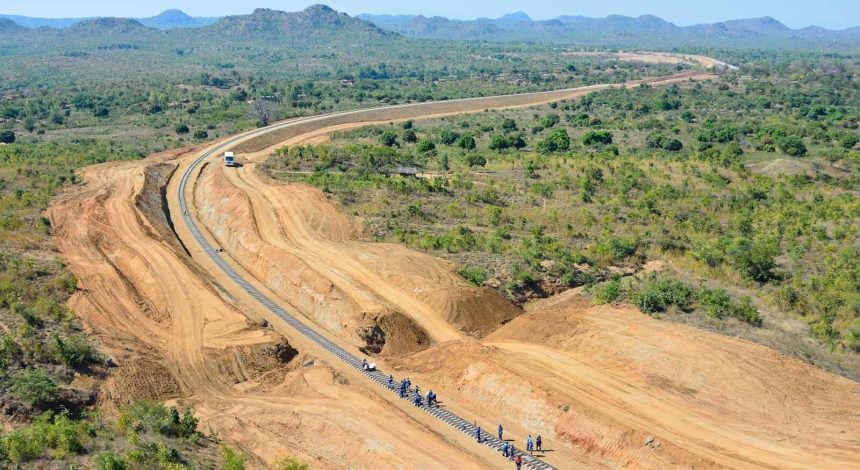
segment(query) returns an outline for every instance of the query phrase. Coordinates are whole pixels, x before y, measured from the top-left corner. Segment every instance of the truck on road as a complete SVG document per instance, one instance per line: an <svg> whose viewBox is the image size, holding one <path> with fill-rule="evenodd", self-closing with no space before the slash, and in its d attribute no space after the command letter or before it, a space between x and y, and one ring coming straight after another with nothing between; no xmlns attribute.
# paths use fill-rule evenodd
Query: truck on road
<svg viewBox="0 0 860 470"><path fill-rule="evenodd" d="M232 152L225 152L224 157L224 165L228 167L232 167L235 166L235 160L234 153Z"/></svg>

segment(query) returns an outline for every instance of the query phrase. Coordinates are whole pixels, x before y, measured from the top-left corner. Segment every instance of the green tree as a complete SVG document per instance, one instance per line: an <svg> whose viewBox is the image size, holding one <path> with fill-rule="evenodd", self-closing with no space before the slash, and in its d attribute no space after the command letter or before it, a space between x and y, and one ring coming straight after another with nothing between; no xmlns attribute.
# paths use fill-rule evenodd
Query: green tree
<svg viewBox="0 0 860 470"><path fill-rule="evenodd" d="M583 135L582 140L583 144L587 146L602 145L608 145L613 143L613 137L611 132L604 130L592 130Z"/></svg>
<svg viewBox="0 0 860 470"><path fill-rule="evenodd" d="M208 138L208 132L205 130L198 130L194 132L193 137L200 140Z"/></svg>
<svg viewBox="0 0 860 470"><path fill-rule="evenodd" d="M14 143L16 139L16 136L14 132L10 130L2 130L4 131L0 131L0 143L4 143L9 144Z"/></svg>
<svg viewBox="0 0 860 470"><path fill-rule="evenodd" d="M188 125L184 123L178 123L174 128L175 132L178 134L187 134L190 130Z"/></svg>
<svg viewBox="0 0 860 470"><path fill-rule="evenodd" d="M418 139L417 140L417 135L415 131L414 130L410 128L411 129L406 129L403 133L403 141L409 143L416 143Z"/></svg>
<svg viewBox="0 0 860 470"><path fill-rule="evenodd" d="M508 148L509 144L509 141L507 137L501 134L496 134L492 136L491 141L489 145L489 149L496 151L501 151Z"/></svg>
<svg viewBox="0 0 860 470"><path fill-rule="evenodd" d="M458 146L463 149L468 150L474 150L476 147L476 142L474 137L468 135L464 135L459 138L458 142Z"/></svg>
<svg viewBox="0 0 860 470"><path fill-rule="evenodd" d="M454 131L449 130L445 129L441 131L439 141L445 145L450 146L456 143L460 137L460 134Z"/></svg>
<svg viewBox="0 0 860 470"><path fill-rule="evenodd" d="M735 241L730 251L731 259L735 267L743 277L749 280L761 283L765 283L777 277L774 271L776 264L775 258L779 253L779 249L775 243L770 243L754 242L745 238L740 238Z"/></svg>
<svg viewBox="0 0 860 470"><path fill-rule="evenodd" d="M425 152L423 153L429 152L435 150L435 144L431 139L425 138L419 141L416 147L419 152Z"/></svg>
<svg viewBox="0 0 860 470"><path fill-rule="evenodd" d="M797 157L806 155L807 149L801 137L794 135L778 138L776 143L780 150L787 155Z"/></svg>
<svg viewBox="0 0 860 470"><path fill-rule="evenodd" d="M388 147L392 147L396 145L397 141L397 135L394 131L389 129L385 131L380 135L379 139L379 143L384 146Z"/></svg>
<svg viewBox="0 0 860 470"><path fill-rule="evenodd" d="M515 131L519 128L518 127L516 123L513 119L507 118L505 119L504 119L502 124L501 127L504 133L510 133Z"/></svg>
<svg viewBox="0 0 860 470"><path fill-rule="evenodd" d="M570 137L565 129L555 129L545 138L537 143L537 150L541 153L550 153L554 152L565 151L570 148Z"/></svg>

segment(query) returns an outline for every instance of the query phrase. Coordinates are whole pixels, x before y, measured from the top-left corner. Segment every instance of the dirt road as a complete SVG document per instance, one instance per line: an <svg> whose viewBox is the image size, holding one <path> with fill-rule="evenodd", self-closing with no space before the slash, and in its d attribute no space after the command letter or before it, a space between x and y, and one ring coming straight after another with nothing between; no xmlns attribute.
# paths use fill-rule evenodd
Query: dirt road
<svg viewBox="0 0 860 470"><path fill-rule="evenodd" d="M574 98L592 90L568 90L546 94L408 106L308 119L247 140L236 148L248 164L237 170L211 164L194 173L192 215L239 273L283 306L298 313L343 348L381 353L375 360L433 390L457 413L483 422L488 430L502 421L520 447L527 433L541 433L551 449L546 460L561 468L606 467L858 468L856 457L860 452L859 385L781 356L764 347L650 319L627 308L592 307L574 292L549 300L525 315L493 292L466 286L449 263L398 246L356 242L354 220L338 212L318 190L300 185L282 185L262 178L254 169L271 147L373 122L412 119ZM58 199L49 210L57 242L81 288L71 305L120 365L108 386L108 397L170 399L193 406L207 428L252 455L260 467L284 455L297 455L318 468L502 468L505 462L457 434L374 391L360 375L340 367L316 347L291 332L223 276L218 267L201 254L177 210L177 178L199 151L165 153L142 161L89 167L80 174L87 185ZM265 317L276 329L256 326ZM166 205L158 191L166 186Z"/></svg>

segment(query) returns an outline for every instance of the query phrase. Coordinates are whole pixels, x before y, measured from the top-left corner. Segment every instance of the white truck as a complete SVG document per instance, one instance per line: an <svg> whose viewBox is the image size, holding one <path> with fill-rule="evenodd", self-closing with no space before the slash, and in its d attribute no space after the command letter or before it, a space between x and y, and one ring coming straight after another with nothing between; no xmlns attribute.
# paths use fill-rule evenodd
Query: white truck
<svg viewBox="0 0 860 470"><path fill-rule="evenodd" d="M225 152L224 157L224 165L228 167L232 167L235 166L235 157L233 152Z"/></svg>

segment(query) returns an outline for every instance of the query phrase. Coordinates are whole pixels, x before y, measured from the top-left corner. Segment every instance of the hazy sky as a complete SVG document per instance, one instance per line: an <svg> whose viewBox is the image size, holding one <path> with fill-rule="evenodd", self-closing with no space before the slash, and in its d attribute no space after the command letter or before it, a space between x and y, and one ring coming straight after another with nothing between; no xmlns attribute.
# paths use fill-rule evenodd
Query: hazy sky
<svg viewBox="0 0 860 470"><path fill-rule="evenodd" d="M762 16L772 16L794 28L815 25L831 28L860 26L860 0L599 0L427 0L419 2L404 0L330 0L326 2L302 0L253 0L240 2L221 0L159 0L135 1L113 0L0 0L0 13L47 17L116 16L151 16L169 8L179 8L194 16L217 16L248 13L259 6L289 11L299 10L313 3L324 3L351 14L370 13L441 15L454 18L497 17L509 12L524 11L535 19L552 18L563 14L592 16L653 14L680 25Z"/></svg>

